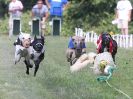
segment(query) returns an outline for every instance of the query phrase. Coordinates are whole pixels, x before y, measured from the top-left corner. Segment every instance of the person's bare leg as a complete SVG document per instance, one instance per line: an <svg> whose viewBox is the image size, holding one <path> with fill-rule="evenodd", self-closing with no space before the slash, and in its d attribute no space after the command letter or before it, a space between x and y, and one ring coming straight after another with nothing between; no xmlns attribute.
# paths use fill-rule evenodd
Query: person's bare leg
<svg viewBox="0 0 133 99"><path fill-rule="evenodd" d="M124 31L124 35L128 35L128 28L125 28Z"/></svg>
<svg viewBox="0 0 133 99"><path fill-rule="evenodd" d="M125 33L124 32L124 28L121 28L121 32L123 36Z"/></svg>

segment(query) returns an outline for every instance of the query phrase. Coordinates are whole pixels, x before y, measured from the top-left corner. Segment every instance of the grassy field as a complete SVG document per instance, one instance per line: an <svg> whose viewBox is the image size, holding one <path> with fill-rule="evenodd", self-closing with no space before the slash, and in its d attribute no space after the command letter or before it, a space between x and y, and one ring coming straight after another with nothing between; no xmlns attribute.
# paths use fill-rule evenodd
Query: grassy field
<svg viewBox="0 0 133 99"><path fill-rule="evenodd" d="M81 71L76 73L70 73L69 66L70 68L69 63L67 63L65 55L65 49L67 48L68 38L62 37L52 37L50 36L46 37L46 52L44 61L41 64L36 77L33 77L33 70L34 68L30 70L30 76L26 75L25 71L26 69L24 64L23 61L19 62L18 64L14 65L14 48L13 43L17 37L13 37L10 41L7 35L0 35L0 99L127 99L123 95L110 88L106 83L101 83L97 82L96 77L91 71L89 67L93 65L90 65ZM109 82L114 86L119 89L123 90L126 93L133 98L133 49L127 49L127 50L119 48L116 58L116 63L118 67ZM87 43L87 52L91 51L95 52L95 47L92 43Z"/></svg>

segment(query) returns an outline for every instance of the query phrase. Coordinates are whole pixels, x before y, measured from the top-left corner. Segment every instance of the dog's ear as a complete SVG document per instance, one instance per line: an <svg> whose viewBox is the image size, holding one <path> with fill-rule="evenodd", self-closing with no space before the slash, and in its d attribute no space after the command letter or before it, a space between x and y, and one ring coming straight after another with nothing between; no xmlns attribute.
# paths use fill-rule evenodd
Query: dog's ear
<svg viewBox="0 0 133 99"><path fill-rule="evenodd" d="M34 39L35 41L37 38L35 34Z"/></svg>
<svg viewBox="0 0 133 99"><path fill-rule="evenodd" d="M72 38L73 43L74 41L76 40Z"/></svg>
<svg viewBox="0 0 133 99"><path fill-rule="evenodd" d="M43 39L44 41L45 37L41 35L41 39Z"/></svg>
<svg viewBox="0 0 133 99"><path fill-rule="evenodd" d="M72 41L74 42L76 40L76 36L71 36Z"/></svg>

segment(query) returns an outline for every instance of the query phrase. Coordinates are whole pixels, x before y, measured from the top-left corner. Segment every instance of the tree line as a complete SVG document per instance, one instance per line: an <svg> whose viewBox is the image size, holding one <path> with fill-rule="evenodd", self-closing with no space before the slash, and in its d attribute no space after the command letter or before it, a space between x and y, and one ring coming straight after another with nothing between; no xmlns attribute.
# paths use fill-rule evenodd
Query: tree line
<svg viewBox="0 0 133 99"><path fill-rule="evenodd" d="M79 27L84 27L85 30L92 28L90 29L96 28L100 29L106 27L107 30L114 30L115 32L115 28L112 26L110 26L111 20L113 20L115 17L115 11L116 5L118 1L119 0L69 0L69 2L68 9L65 11L63 21L65 23L65 27L66 27L70 28L65 31L74 29L74 27L81 26ZM0 17L4 17L7 14L8 10L8 5L10 0L0 0ZM36 3L36 0L21 0L24 6L24 10L25 12L31 10L32 6ZM133 2L133 0L129 0L131 1L132 4ZM67 24L71 24L72 25L67 25Z"/></svg>

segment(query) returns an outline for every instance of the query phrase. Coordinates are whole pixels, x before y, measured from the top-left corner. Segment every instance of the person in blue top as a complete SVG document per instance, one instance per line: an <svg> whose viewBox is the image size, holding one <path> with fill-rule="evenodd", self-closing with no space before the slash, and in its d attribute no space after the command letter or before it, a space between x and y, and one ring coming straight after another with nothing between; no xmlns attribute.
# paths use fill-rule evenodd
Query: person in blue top
<svg viewBox="0 0 133 99"><path fill-rule="evenodd" d="M50 16L55 16L62 17L63 13L64 10L66 6L68 1L66 0L45 0L46 4L50 10Z"/></svg>

